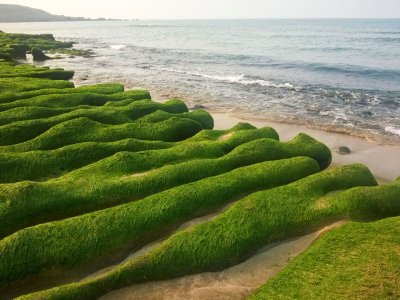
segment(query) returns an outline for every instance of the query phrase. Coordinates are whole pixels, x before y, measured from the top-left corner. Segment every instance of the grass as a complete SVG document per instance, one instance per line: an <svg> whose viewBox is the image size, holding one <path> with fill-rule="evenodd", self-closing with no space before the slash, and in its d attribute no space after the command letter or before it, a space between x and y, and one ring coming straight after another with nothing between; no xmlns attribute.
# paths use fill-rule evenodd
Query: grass
<svg viewBox="0 0 400 300"><path fill-rule="evenodd" d="M54 94L60 94L83 93L108 94L120 93L124 91L124 86L116 83L110 84L100 84L88 86L83 86L75 88L66 88L62 89L58 88L46 88L46 87L34 90L22 92L14 92L10 91L8 92L6 91L12 89L6 88L4 92L0 93L0 103L6 103L24 99L32 98L38 96Z"/></svg>
<svg viewBox="0 0 400 300"><path fill-rule="evenodd" d="M400 267L400 218L396 217L369 223L351 223L327 233L316 242L307 250L293 261L280 273L249 298L253 300L264 299L400 299L400 291L399 273Z"/></svg>
<svg viewBox="0 0 400 300"><path fill-rule="evenodd" d="M138 101L133 101L127 106L111 108L102 106L91 109L81 109L75 110L51 117L22 121L14 122L6 125L0 126L0 145L10 145L24 142L34 138L48 130L52 127L67 121L82 117L85 117L97 122L114 125L126 123L131 123L144 116L160 110L166 111L166 120L172 117L191 119L200 123L203 128L208 129L213 129L213 120L211 116L208 112L203 111L187 113L187 108L183 101L177 100L172 100L165 103L160 103L147 100L142 100ZM156 122L160 120L153 120Z"/></svg>
<svg viewBox="0 0 400 300"><path fill-rule="evenodd" d="M42 182L23 182L0 185L0 236L4 236L22 228L42 222L56 220L64 217L68 217L143 198L150 195L173 187L230 171L236 168L268 160L275 160L292 157L312 155L316 152L326 152L325 162L318 162L324 166L330 159L330 151L326 146L304 135L288 143L282 143L269 139L261 139L252 141L239 146L224 156L213 159L205 158L210 156L219 157L221 149L212 149L205 144L193 143L155 152L139 153L131 153L121 152L111 157L69 173L59 178ZM303 146L305 143L310 144L306 153ZM131 175L143 172L148 172L143 176ZM207 152L218 153L213 155Z"/></svg>
<svg viewBox="0 0 400 300"><path fill-rule="evenodd" d="M74 283L35 293L23 297L20 299L95 299L112 290L133 284L157 280L168 279L195 273L220 270L241 262L268 243L279 241L307 233L335 219L350 218L354 215L364 215L374 211L377 217L381 218L400 213L400 186L399 181L389 186L376 187L376 182L369 170L361 165L351 165L315 174L288 185L252 194L240 201L211 221L184 230L173 235L149 252L100 275ZM329 205L320 205L321 201ZM366 186L352 189L356 186ZM360 200L354 202L354 198Z"/></svg>
<svg viewBox="0 0 400 300"><path fill-rule="evenodd" d="M0 285L11 281L25 278L45 271L57 269L57 274L63 274L77 266L91 261L101 256L113 254L122 247L137 248L160 237L167 230L173 228L194 217L208 213L220 207L238 195L260 189L266 189L289 183L320 171L319 165L312 159L303 157L297 157L291 159L266 162L240 168L218 176L206 178L190 184L180 186L151 196L142 200L57 222L48 223L24 229L0 241L0 251L2 259L0 263Z"/></svg>
<svg viewBox="0 0 400 300"><path fill-rule="evenodd" d="M234 134L231 138L223 142L218 142L221 146L222 153L228 153L236 147L244 143L261 138L277 138L274 131L269 128L254 129L240 125L228 130L224 131L204 130L195 136L189 139L178 143L155 141L149 141L130 139L122 140L115 142L105 142L101 143L89 142L69 145L53 150L23 152L19 153L18 152L0 153L0 169L5 171L0 173L0 182L14 182L28 180L42 180L61 175L122 151L134 152L170 148L180 144L197 142L216 141L221 136L228 134Z"/></svg>

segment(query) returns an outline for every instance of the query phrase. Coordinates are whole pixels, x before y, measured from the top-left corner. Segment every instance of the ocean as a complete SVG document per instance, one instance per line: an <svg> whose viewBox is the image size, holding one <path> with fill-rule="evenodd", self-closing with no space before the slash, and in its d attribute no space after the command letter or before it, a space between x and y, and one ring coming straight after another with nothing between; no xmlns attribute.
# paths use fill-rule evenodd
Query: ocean
<svg viewBox="0 0 400 300"><path fill-rule="evenodd" d="M349 133L387 142L400 143L400 20L356 19L308 19L295 20L277 19L270 20L165 20L35 23L0 24L0 30L8 32L43 33L53 33L57 39L76 41L76 48L94 49L95 56L90 58L66 58L45 62L50 66L58 66L76 70L75 80L77 84L117 81L131 88L138 87L150 89L155 97L160 99L179 97L187 101L190 106L205 107L211 110L225 111L264 118L270 120L311 126Z"/></svg>

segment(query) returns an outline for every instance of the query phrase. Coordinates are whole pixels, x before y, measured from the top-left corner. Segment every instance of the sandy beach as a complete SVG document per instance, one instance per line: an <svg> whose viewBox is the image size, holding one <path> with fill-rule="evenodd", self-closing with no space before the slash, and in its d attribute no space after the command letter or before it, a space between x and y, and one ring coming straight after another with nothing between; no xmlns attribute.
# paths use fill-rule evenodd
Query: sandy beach
<svg viewBox="0 0 400 300"><path fill-rule="evenodd" d="M270 126L277 130L282 141L288 141L300 133L305 133L324 143L331 149L333 156L332 167L356 163L362 163L369 167L372 172L380 183L392 181L400 176L400 145L394 145L382 144L359 137L349 135L344 133L340 133L310 128L304 125L288 124L261 120L256 118L243 118L235 114L216 112L211 112L214 118L215 124L215 129L227 129L239 122L247 122L258 127ZM343 146L347 147L351 150L351 154L339 154L337 150Z"/></svg>

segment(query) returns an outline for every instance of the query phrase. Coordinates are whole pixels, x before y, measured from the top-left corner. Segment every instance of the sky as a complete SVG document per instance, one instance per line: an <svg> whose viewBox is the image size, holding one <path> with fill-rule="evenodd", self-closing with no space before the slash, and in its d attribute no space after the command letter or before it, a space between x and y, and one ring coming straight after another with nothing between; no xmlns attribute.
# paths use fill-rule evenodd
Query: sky
<svg viewBox="0 0 400 300"><path fill-rule="evenodd" d="M0 3L19 4L42 9L54 14L61 14L71 16L81 16L94 18L101 17L111 18L166 19L193 19L226 18L400 18L400 0L99 0L93 1L69 0L0 0Z"/></svg>

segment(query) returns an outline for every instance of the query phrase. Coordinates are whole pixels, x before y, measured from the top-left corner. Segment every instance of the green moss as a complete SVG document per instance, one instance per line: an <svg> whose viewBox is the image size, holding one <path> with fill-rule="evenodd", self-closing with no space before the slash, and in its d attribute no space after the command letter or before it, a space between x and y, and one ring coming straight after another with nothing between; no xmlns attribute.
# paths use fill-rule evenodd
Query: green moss
<svg viewBox="0 0 400 300"><path fill-rule="evenodd" d="M36 52L32 50L37 48L45 50L60 49L60 51L66 51L65 47L66 48L70 48L73 46L71 42L61 42L55 40L54 36L45 34L41 35L36 35L8 33L0 32L0 53L10 54L4 57L6 60L11 61L15 58L25 58L28 50L32 49L31 53Z"/></svg>
<svg viewBox="0 0 400 300"><path fill-rule="evenodd" d="M59 176L62 174L84 166L121 151L137 152L147 150L164 149L176 146L180 143L175 143L156 141L146 141L140 140L128 139L115 142L103 143L94 143L87 142L78 144L74 144L53 150L47 151L37 151L18 153L6 153L0 154L0 169L5 171L0 173L0 182L14 182L26 180L41 180ZM256 139L263 138L274 138L269 128L241 130L243 128L235 127L230 130L224 131L203 130L194 137L181 143L191 142L195 140L199 142L210 141L216 141L219 137L229 133L235 133L230 139L221 143L223 152L228 153L237 146Z"/></svg>
<svg viewBox="0 0 400 300"><path fill-rule="evenodd" d="M133 139L126 139L113 142L87 142L69 145L54 150L34 151L18 153L9 152L0 154L0 169L4 170L0 175L0 182L5 183L15 182L27 180L42 181L53 177L57 177L63 174L97 161L121 151L127 151L131 152L169 148L175 145L176 143L156 141L148 141Z"/></svg>
<svg viewBox="0 0 400 300"><path fill-rule="evenodd" d="M166 231L200 214L205 214L225 204L239 194L247 193L261 188L265 189L289 183L319 171L319 165L312 159L298 157L292 159L261 163L238 169L215 177L211 177L189 184L180 186L175 188L149 197L143 200L84 215L58 222L43 224L20 231L0 242L0 252L2 256L0 263L0 284L34 275L49 269L57 268L59 274L81 264L89 262L103 255L112 254L121 247L137 248L160 237Z"/></svg>
<svg viewBox="0 0 400 300"><path fill-rule="evenodd" d="M31 49L33 47L39 47L45 50L51 49L64 48L68 48L72 47L72 42L62 42L55 40L54 36L50 34L29 34L7 33L0 33L0 45L15 44L23 44L28 46L28 49Z"/></svg>
<svg viewBox="0 0 400 300"><path fill-rule="evenodd" d="M63 89L40 87L32 91L22 92L15 92L11 90L7 92L8 88L2 93L0 93L0 103L6 103L24 99L32 98L37 96L55 94L85 93L106 94L111 94L120 93L124 91L123 85L119 84L97 84L99 85L87 86L83 86L76 88L67 88Z"/></svg>
<svg viewBox="0 0 400 300"><path fill-rule="evenodd" d="M399 272L400 268L400 217L369 223L352 223L327 233L316 242L307 250L292 262L281 272L253 295L250 299L393 299L400 298Z"/></svg>
<svg viewBox="0 0 400 300"><path fill-rule="evenodd" d="M70 284L22 297L22 299L94 299L112 290L128 285L150 281L167 279L195 273L220 270L241 262L266 244L285 239L309 232L337 218L348 217L347 213L353 203L339 202L335 209L319 205L319 201L328 197L331 192L344 190L357 186L374 186L376 182L369 170L361 165L351 165L315 174L288 185L252 194L238 202L214 219L206 223L191 227L173 235L145 255L140 256L120 265L101 275ZM400 212L400 186L397 182L395 186L396 194L384 193L389 197L383 202L379 200L376 204L369 201L371 194L383 192L373 187L358 188L352 193L356 195L365 189L369 190L360 197L367 201L365 207L372 211L377 207L385 206L388 202ZM340 197L341 192L337 192L335 197ZM378 217L387 217L384 213Z"/></svg>
<svg viewBox="0 0 400 300"><path fill-rule="evenodd" d="M175 117L182 118L191 119L199 122L203 128L212 129L213 124L213 120L210 114L206 112L192 113L187 113L187 108L184 102L176 100L164 103L154 102L147 100L141 101L132 101L130 105L122 107L98 107L91 109L79 109L52 117L16 122L6 125L0 126L0 145L10 145L24 142L34 138L48 130L52 127L62 123L68 121L78 118L85 117L91 120L105 124L119 124L130 123L150 113L160 110L165 110L169 118ZM19 118L21 110L16 109L4 112L6 120L12 118L16 113ZM29 111L25 109L24 111L38 114L38 109ZM40 112L45 111L41 107Z"/></svg>
<svg viewBox="0 0 400 300"><path fill-rule="evenodd" d="M137 100L150 99L148 91L138 90L131 90L126 92L110 94L80 93L60 94L44 95L22 100L18 100L13 102L0 104L0 111L3 111L15 108L22 107L36 106L54 108L70 107L80 105L102 106L109 101L117 101L126 99L133 100Z"/></svg>
<svg viewBox="0 0 400 300"><path fill-rule="evenodd" d="M66 113L77 110L90 109L94 106L86 105L79 105L77 106L58 108L54 108L35 106L19 107L0 112L0 122L1 126L9 124L15 122L37 119L48 118Z"/></svg>
<svg viewBox="0 0 400 300"><path fill-rule="evenodd" d="M4 48L0 48L0 58L1 62L10 61L12 61L13 57L13 50L12 48L8 48L2 47Z"/></svg>
<svg viewBox="0 0 400 300"><path fill-rule="evenodd" d="M114 107L125 106L130 104L130 100L128 99L124 100L116 101L107 102L104 106L110 107Z"/></svg>
<svg viewBox="0 0 400 300"><path fill-rule="evenodd" d="M38 68L34 66L30 65L20 65L0 63L0 78L12 78L23 77L40 78L56 80L68 80L72 78L75 73L72 71L68 71L61 69L52 69L45 67Z"/></svg>
<svg viewBox="0 0 400 300"><path fill-rule="evenodd" d="M238 124L234 126L231 130L227 131L223 130L204 130L200 132L196 135L190 138L190 141L194 142L197 141L201 141L205 138L208 139L210 135L212 135L216 138L221 138L222 140L225 136L225 138L230 137L230 135L237 131L248 130L256 129L257 128L248 123L238 123ZM279 140L279 136L275 129L271 127L265 127L261 129L266 132L267 132L269 138L276 140Z"/></svg>
<svg viewBox="0 0 400 300"><path fill-rule="evenodd" d="M206 111L202 110L197 110L195 111L189 112L181 114L182 117L186 117L197 121L202 124L203 128L206 129L213 129L214 125L214 121L210 114ZM149 123L160 122L168 119L172 117L174 115L170 113L170 112L162 110L158 110L143 117L138 120L139 123ZM182 101L180 100L174 99L172 100L168 100L171 101Z"/></svg>
<svg viewBox="0 0 400 300"><path fill-rule="evenodd" d="M282 143L269 139L258 139L239 146L227 154L221 157L221 150L226 147L230 148L229 141L222 141L222 147L196 143L183 144L175 148L153 152L139 153L132 153L120 152L113 156L67 174L59 178L42 182L23 182L0 185L0 224L1 236L27 226L36 224L40 221L54 220L83 213L142 198L151 194L183 184L224 173L236 168L268 160L275 160L302 155L306 156L313 153L314 149L308 153L304 152L304 138L300 141L295 139L287 143ZM315 148L325 152L326 146L310 138L308 142L314 144ZM143 176L132 175L134 174L151 171ZM220 157L215 159L205 159L208 157Z"/></svg>
<svg viewBox="0 0 400 300"><path fill-rule="evenodd" d="M186 139L194 135L203 129L200 123L194 120L174 117L162 122L141 124L142 123L126 123L118 125L113 125L103 124L84 117L83 117L64 122L54 126L42 134L32 139L22 143L0 147L0 152L21 152L39 150L50 150L59 148L67 145L84 142L111 142L129 138L148 140L156 140L168 142L174 142Z"/></svg>
<svg viewBox="0 0 400 300"><path fill-rule="evenodd" d="M13 74L0 74L0 77L5 78L26 77L39 78L57 80L71 80L74 75L74 71L68 71L61 69L53 69L49 70L40 70L32 72L20 72Z"/></svg>
<svg viewBox="0 0 400 300"><path fill-rule="evenodd" d="M30 49L28 45L26 44L14 44L9 46L13 49L13 56L16 58L26 58L26 54L29 49Z"/></svg>
<svg viewBox="0 0 400 300"><path fill-rule="evenodd" d="M60 80L41 79L31 78L22 78L17 77L13 78L0 78L0 98L4 94L14 93L18 93L32 91L43 89L55 89L59 90L67 88L72 88L75 86L72 82Z"/></svg>
<svg viewBox="0 0 400 300"><path fill-rule="evenodd" d="M41 49L37 47L34 47L31 49L31 53L33 57L34 62L35 61L46 61L44 60L52 59L51 58L44 54L42 49Z"/></svg>

